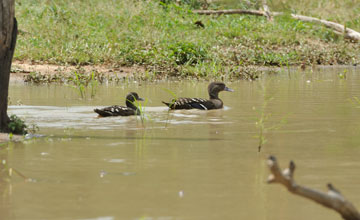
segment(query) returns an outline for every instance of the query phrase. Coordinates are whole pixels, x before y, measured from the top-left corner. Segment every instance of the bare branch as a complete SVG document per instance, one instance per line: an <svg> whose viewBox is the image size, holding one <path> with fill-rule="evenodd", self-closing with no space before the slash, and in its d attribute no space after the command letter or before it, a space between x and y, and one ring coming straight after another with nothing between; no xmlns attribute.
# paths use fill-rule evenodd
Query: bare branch
<svg viewBox="0 0 360 220"><path fill-rule="evenodd" d="M328 192L326 193L299 185L298 186L293 178L295 168L295 164L291 161L288 168L282 172L274 156L270 156L267 161L271 173L268 179L268 183L279 183L285 186L291 193L307 198L336 211L346 220L360 220L360 214L354 206L342 196L338 189L337 191L329 182L328 187Z"/></svg>
<svg viewBox="0 0 360 220"><path fill-rule="evenodd" d="M193 10L193 12L198 14L205 15L214 15L231 14L245 14L261 16L266 16L266 14L264 11L254 10L250 10L234 9L230 9L228 10Z"/></svg>
<svg viewBox="0 0 360 220"><path fill-rule="evenodd" d="M335 34L344 35L345 38L355 41L360 41L360 33L352 29L348 28L347 28L343 25L333 22L325 20L312 17L304 16L303 15L291 14L291 16L295 19L307 22L311 22L321 24L333 30Z"/></svg>
<svg viewBox="0 0 360 220"><path fill-rule="evenodd" d="M263 9L265 13L265 17L266 16L268 21L273 21L273 18L269 8L267 4L267 1L265 0L263 0Z"/></svg>

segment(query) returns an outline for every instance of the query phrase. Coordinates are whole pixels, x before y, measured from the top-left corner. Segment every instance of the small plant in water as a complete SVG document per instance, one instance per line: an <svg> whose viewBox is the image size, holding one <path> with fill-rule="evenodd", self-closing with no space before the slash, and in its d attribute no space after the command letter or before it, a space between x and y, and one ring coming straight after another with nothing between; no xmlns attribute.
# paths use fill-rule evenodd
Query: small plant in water
<svg viewBox="0 0 360 220"><path fill-rule="evenodd" d="M91 98L94 98L97 91L98 83L98 82L95 78L95 74L96 73L92 72L91 77L90 88L91 86Z"/></svg>
<svg viewBox="0 0 360 220"><path fill-rule="evenodd" d="M10 118L10 123L8 125L9 128L11 133L16 134L20 134L24 135L28 133L28 128L24 121L15 115L11 115Z"/></svg>
<svg viewBox="0 0 360 220"><path fill-rule="evenodd" d="M150 120L152 119L148 116L146 117L145 113L145 109L148 101L146 98L145 101L142 102L135 100L133 104L136 106L137 106L138 112L139 110L139 114L141 121L141 122L144 128L145 128L146 121L149 119Z"/></svg>
<svg viewBox="0 0 360 220"><path fill-rule="evenodd" d="M95 97L97 91L98 83L97 76L96 78L95 72L92 72L90 77L86 75L79 73L76 70L74 73L74 77L71 81L75 84L75 87L79 93L82 99L86 98L88 91L88 86L90 86L90 97L93 98Z"/></svg>
<svg viewBox="0 0 360 220"><path fill-rule="evenodd" d="M176 94L172 91L168 89L162 89L173 97L170 105L171 106L174 104L177 98ZM171 119L170 116L170 112L171 108L168 108L167 117L165 127L166 129L167 125Z"/></svg>
<svg viewBox="0 0 360 220"><path fill-rule="evenodd" d="M81 97L81 98L85 98L85 85L84 81L82 81L78 73L76 71L74 72L75 78L74 80L73 80L77 89L78 89L79 93Z"/></svg>
<svg viewBox="0 0 360 220"><path fill-rule="evenodd" d="M346 69L342 72L338 73L339 80L340 79L346 79L347 77L347 70Z"/></svg>
<svg viewBox="0 0 360 220"><path fill-rule="evenodd" d="M267 88L266 86L262 86L262 90L264 95L264 99L263 103L261 107L258 111L259 111L259 115L256 119L255 125L258 130L258 135L254 136L258 139L258 152L260 152L262 148L262 147L267 141L265 135L268 131L272 130L276 130L282 127L287 121L286 122L286 117L284 117L279 121L272 124L271 126L267 127L266 125L270 120L273 114L265 112L267 111L268 104L273 100L273 95L269 94L268 93ZM256 110L255 106L253 110Z"/></svg>

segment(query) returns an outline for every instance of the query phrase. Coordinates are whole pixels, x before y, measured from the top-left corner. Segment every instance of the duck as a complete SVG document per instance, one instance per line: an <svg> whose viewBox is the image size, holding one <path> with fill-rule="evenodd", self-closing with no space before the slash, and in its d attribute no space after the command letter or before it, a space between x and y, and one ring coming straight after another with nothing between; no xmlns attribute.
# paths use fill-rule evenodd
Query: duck
<svg viewBox="0 0 360 220"><path fill-rule="evenodd" d="M130 92L126 97L126 108L125 106L121 106L115 105L107 107L100 109L94 109L94 113L95 111L99 116L100 117L119 116L123 116L140 115L140 111L136 105L135 106L136 101L144 101L144 99L139 97L139 95L135 92Z"/></svg>
<svg viewBox="0 0 360 220"><path fill-rule="evenodd" d="M180 98L174 99L170 102L166 102L162 101L163 103L173 110L176 109L195 109L206 110L219 109L223 108L223 101L219 98L218 94L222 91L227 91L231 92L235 91L227 87L226 86L223 82L213 82L208 85L208 89L209 99L197 98Z"/></svg>

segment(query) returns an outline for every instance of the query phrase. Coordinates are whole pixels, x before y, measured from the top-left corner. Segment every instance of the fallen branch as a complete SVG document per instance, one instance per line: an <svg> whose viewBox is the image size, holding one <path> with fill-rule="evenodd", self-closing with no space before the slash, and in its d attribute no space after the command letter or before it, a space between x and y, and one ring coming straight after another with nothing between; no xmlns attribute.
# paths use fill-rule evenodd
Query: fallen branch
<svg viewBox="0 0 360 220"><path fill-rule="evenodd" d="M289 167L283 171L279 168L276 158L274 156L270 156L267 162L270 170L272 174L268 178L268 183L279 183L285 186L291 193L307 198L316 202L324 206L334 210L340 214L345 220L360 220L360 214L354 206L348 201L344 198L340 192L333 187L331 183L327 184L328 192L326 193L299 185L296 184L293 178L295 167L295 165L293 161L290 162Z"/></svg>
<svg viewBox="0 0 360 220"><path fill-rule="evenodd" d="M272 15L268 6L266 0L263 0L263 9L265 13L265 17L266 16L268 21L273 21Z"/></svg>
<svg viewBox="0 0 360 220"><path fill-rule="evenodd" d="M193 12L198 14L205 15L213 15L230 14L245 14L261 16L266 16L266 12L257 10L248 10L234 9L231 9L227 10L193 10Z"/></svg>
<svg viewBox="0 0 360 220"><path fill-rule="evenodd" d="M294 14L291 14L291 17L297 20L300 20L305 22L309 22L321 24L333 30L335 34L343 35L345 39L349 39L356 42L360 41L360 33L352 29L348 28L347 28L343 25L333 22L325 20L312 17ZM193 12L198 14L209 15L235 14L246 14L260 16L264 16L268 18L268 20L271 20L272 16L276 16L284 14L281 12L274 12L270 13L268 8L266 4L264 4L264 10L266 11L256 10L243 10L239 9L219 10L194 10Z"/></svg>
<svg viewBox="0 0 360 220"><path fill-rule="evenodd" d="M349 28L345 28L344 25L343 25L333 22L321 19L311 17L300 15L295 14L291 14L292 18L303 21L307 22L311 22L315 23L322 24L331 29L337 34L342 35L346 38L358 42L356 41L360 41L360 33L354 30Z"/></svg>

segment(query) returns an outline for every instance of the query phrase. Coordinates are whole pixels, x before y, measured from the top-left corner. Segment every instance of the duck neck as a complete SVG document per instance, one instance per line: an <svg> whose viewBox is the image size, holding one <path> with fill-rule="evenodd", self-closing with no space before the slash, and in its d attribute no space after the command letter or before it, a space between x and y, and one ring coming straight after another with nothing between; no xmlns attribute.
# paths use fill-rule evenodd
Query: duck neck
<svg viewBox="0 0 360 220"><path fill-rule="evenodd" d="M134 102L133 102L129 100L126 100L126 106L134 110L137 110L138 109L137 106L134 105L135 100Z"/></svg>
<svg viewBox="0 0 360 220"><path fill-rule="evenodd" d="M218 94L219 93L209 93L210 100L211 99L219 99Z"/></svg>

